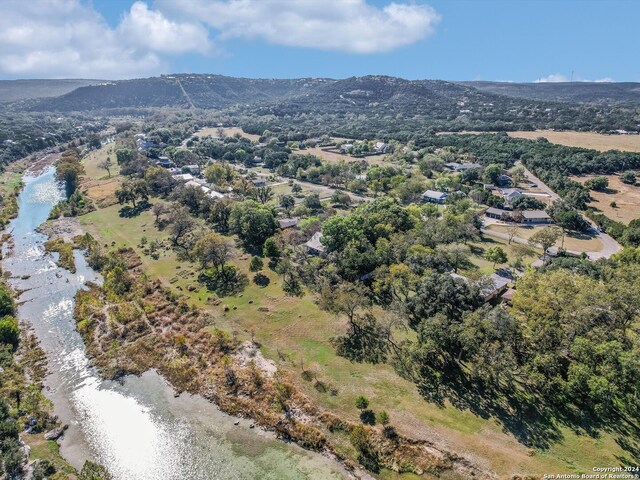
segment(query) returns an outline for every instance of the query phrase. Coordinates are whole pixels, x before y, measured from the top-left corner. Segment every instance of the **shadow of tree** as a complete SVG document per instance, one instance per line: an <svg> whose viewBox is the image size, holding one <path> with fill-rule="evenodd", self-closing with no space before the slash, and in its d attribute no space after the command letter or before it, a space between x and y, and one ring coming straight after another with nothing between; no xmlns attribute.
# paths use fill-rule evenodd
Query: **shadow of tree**
<svg viewBox="0 0 640 480"><path fill-rule="evenodd" d="M426 400L443 407L448 403L459 410L466 410L484 419L495 418L502 426L504 431L514 435L519 442L529 447L544 450L563 440L562 427L567 427L578 435L586 435L598 439L602 432L608 432L616 437L616 442L631 456L625 460L640 461L640 428L636 421L618 412L603 418L595 412L569 404L555 404L540 393L529 390L517 384L509 388L493 385L489 386L459 370L445 372L438 381L423 380L416 382L419 392Z"/></svg>
<svg viewBox="0 0 640 480"><path fill-rule="evenodd" d="M230 265L224 265L220 271L215 270L211 270L203 272L198 276L198 281L206 285L207 290L215 292L218 296L228 296L241 293L248 284L248 279L237 267Z"/></svg>
<svg viewBox="0 0 640 480"><path fill-rule="evenodd" d="M137 216L144 211L149 210L152 206L148 201L143 201L134 207L127 205L122 207L119 211L119 216L123 218L132 218Z"/></svg>

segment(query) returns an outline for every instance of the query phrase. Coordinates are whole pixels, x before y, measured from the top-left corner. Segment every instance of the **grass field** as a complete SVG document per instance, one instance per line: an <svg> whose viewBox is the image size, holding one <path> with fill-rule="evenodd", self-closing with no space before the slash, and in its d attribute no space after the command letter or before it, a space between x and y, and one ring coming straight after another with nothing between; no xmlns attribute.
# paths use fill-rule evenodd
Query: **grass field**
<svg viewBox="0 0 640 480"><path fill-rule="evenodd" d="M131 246L142 256L144 269L151 277L159 278L168 286L179 291L193 303L208 310L218 327L238 332L240 339L248 339L253 331L265 356L276 361L280 367L293 372L299 387L322 407L355 420L359 414L353 403L357 395L367 395L374 411L386 410L390 413L392 423L399 431L410 436L428 439L445 448L450 449L506 477L521 473L539 475L550 472L591 471L592 465L617 465L616 455L624 454L611 436L605 433L598 439L577 435L567 429L561 429L563 440L546 450L532 450L521 444L497 422L448 405L441 407L423 400L412 383L401 379L390 366L352 363L336 355L328 340L344 331L344 322L319 309L309 293L300 299L283 295L279 277L265 265L264 272L271 281L267 287L261 288L251 282L241 295L222 298L219 305L208 305L207 298L213 296L196 282L197 270L194 265L178 260L172 250L163 250L157 261L142 253L141 239L161 241L167 236L155 227L151 213L147 211L134 218L120 218L118 204L80 217L83 227L106 245ZM253 274L248 272L249 256L236 249L234 261L252 280ZM492 266L478 255L471 259L483 273L489 273ZM498 239L486 238L478 246L482 248L498 244L504 247L511 256L510 247ZM313 372L311 381L303 380L301 373L301 360L305 369ZM383 478L399 478L388 471ZM188 291L188 285L196 285L195 291ZM229 312L223 312L223 305L229 305ZM330 393L331 388L338 390L336 396ZM350 448L346 440L344 448Z"/></svg>
<svg viewBox="0 0 640 480"><path fill-rule="evenodd" d="M253 141L257 141L260 136L258 135L246 133L239 127L224 127L223 130L225 135L231 137L238 134L249 139ZM208 127L200 130L192 136L199 137L205 137L209 136L216 137L218 136L218 127Z"/></svg>
<svg viewBox="0 0 640 480"><path fill-rule="evenodd" d="M541 130L536 131L526 131L508 132L509 136L517 138L535 139L541 137L545 137L549 142L567 146L594 149L600 151L615 149L623 151L640 152L640 135L609 135L592 132L560 131Z"/></svg>
<svg viewBox="0 0 640 480"><path fill-rule="evenodd" d="M600 211L609 218L627 224L632 220L640 218L640 186L636 185L631 185L623 183L617 175L608 175L609 184L609 188L607 192L590 191L590 195L594 199L589 206ZM573 180L583 183L594 176L583 176L581 177L572 177ZM610 205L614 200L616 204L615 208Z"/></svg>
<svg viewBox="0 0 640 480"><path fill-rule="evenodd" d="M114 143L111 143L98 150L93 150L83 158L83 163L85 170L85 174L82 183L82 188L85 193L99 205L109 205L115 202L115 191L119 186L122 178L118 175L119 171L119 167L116 160ZM111 179L107 171L99 167L99 164L108 157L111 159L112 164L111 171Z"/></svg>
<svg viewBox="0 0 640 480"><path fill-rule="evenodd" d="M361 158L357 158L342 154L330 151L326 151L319 147L315 147L311 148L308 148L294 152L301 155L309 154L314 155L321 159L331 163L336 163L340 161L343 161L347 163L365 161L370 164L375 165L381 165L390 164L386 160L388 156L386 155L381 155L369 156Z"/></svg>
<svg viewBox="0 0 640 480"><path fill-rule="evenodd" d="M571 234L564 237L564 248L568 250L579 252L598 252L604 247L598 238L581 235ZM545 228L542 226L535 227L519 227L516 236L527 240L534 234L542 228ZM507 227L505 226L492 224L486 227L486 229L507 234ZM562 238L555 243L558 248L562 245Z"/></svg>

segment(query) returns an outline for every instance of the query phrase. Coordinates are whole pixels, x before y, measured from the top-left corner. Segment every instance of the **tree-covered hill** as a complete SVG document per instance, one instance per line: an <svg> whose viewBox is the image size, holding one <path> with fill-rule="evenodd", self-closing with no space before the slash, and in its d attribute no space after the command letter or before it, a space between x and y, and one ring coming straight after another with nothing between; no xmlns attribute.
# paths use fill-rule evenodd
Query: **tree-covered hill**
<svg viewBox="0 0 640 480"><path fill-rule="evenodd" d="M473 81L469 82L462 82L458 84L472 87L482 92L503 95L515 98L545 101L576 103L619 104L627 104L640 105L640 83L628 82L621 83L599 82L571 82L549 83L522 83L502 82Z"/></svg>
<svg viewBox="0 0 640 480"><path fill-rule="evenodd" d="M617 84L594 84L594 101L589 103L575 103L585 96L583 84L571 84L567 88L576 88L576 102L572 103L515 97L516 87L503 94L494 93L467 84L433 80L412 80L383 76L353 77L341 80L323 79L250 79L201 74L182 74L112 82L82 87L59 97L25 101L11 108L36 112L109 111L166 107L226 110L233 114L289 119L304 116L334 123L354 123L347 116L364 116L367 123L376 130L396 130L410 125L412 130L429 129L434 131L453 130L528 130L546 128L605 131L613 129L637 130L640 123L640 104L610 105ZM620 87L630 97L633 90ZM522 96L528 96L524 86ZM336 122L336 116L346 117Z"/></svg>
<svg viewBox="0 0 640 480"><path fill-rule="evenodd" d="M28 80L0 80L0 103L11 102L22 100L51 97L55 97L66 94L80 87L102 83L102 80L72 79L32 79Z"/></svg>

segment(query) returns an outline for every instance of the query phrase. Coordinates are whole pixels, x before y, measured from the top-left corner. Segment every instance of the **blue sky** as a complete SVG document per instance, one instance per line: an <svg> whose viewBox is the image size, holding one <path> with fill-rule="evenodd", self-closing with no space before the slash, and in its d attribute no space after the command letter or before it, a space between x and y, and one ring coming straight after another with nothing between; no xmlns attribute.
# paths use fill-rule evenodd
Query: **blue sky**
<svg viewBox="0 0 640 480"><path fill-rule="evenodd" d="M31 0L41 6L37 14L27 11L20 0L8 0L9 19L0 20L0 78L88 77L93 78L126 78L178 72L213 73L236 76L280 78L303 77L325 77L342 78L354 75L383 74L415 79L526 81L571 79L578 80L640 81L637 26L640 15L640 0L490 0L449 0L413 1L359 0L241 0L242 8L231 0L60 0L64 11L51 11L60 6L47 0ZM31 26L33 32L47 31L50 37L31 45L14 25ZM62 32L71 25L80 25L70 41Z"/></svg>

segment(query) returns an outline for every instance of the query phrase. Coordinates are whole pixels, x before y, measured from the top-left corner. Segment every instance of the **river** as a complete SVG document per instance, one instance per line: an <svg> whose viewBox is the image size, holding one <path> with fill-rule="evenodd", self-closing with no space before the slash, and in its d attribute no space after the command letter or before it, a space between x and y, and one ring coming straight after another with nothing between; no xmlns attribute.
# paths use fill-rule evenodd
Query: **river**
<svg viewBox="0 0 640 480"><path fill-rule="evenodd" d="M80 252L75 252L77 272L73 274L56 266L53 258L45 253L43 245L46 238L35 229L46 220L51 209L61 199L61 193L54 180L54 169L50 168L36 176L24 176L25 186L19 198L19 213L8 228L14 238L12 248L4 247L3 269L11 273L10 284L20 292L18 314L20 321L31 325L47 355L49 372L46 382L46 393L61 421L70 426L60 441L62 455L76 468L80 468L85 459L91 459L107 467L116 480L306 479L338 479L348 476L340 465L330 459L276 439L269 433L249 428L250 422L230 417L202 397L186 394L175 397L173 388L153 370L140 376L128 376L118 381L105 381L99 377L86 356L82 339L75 330L73 317L74 295L88 281L100 282L99 274L89 268Z"/></svg>

